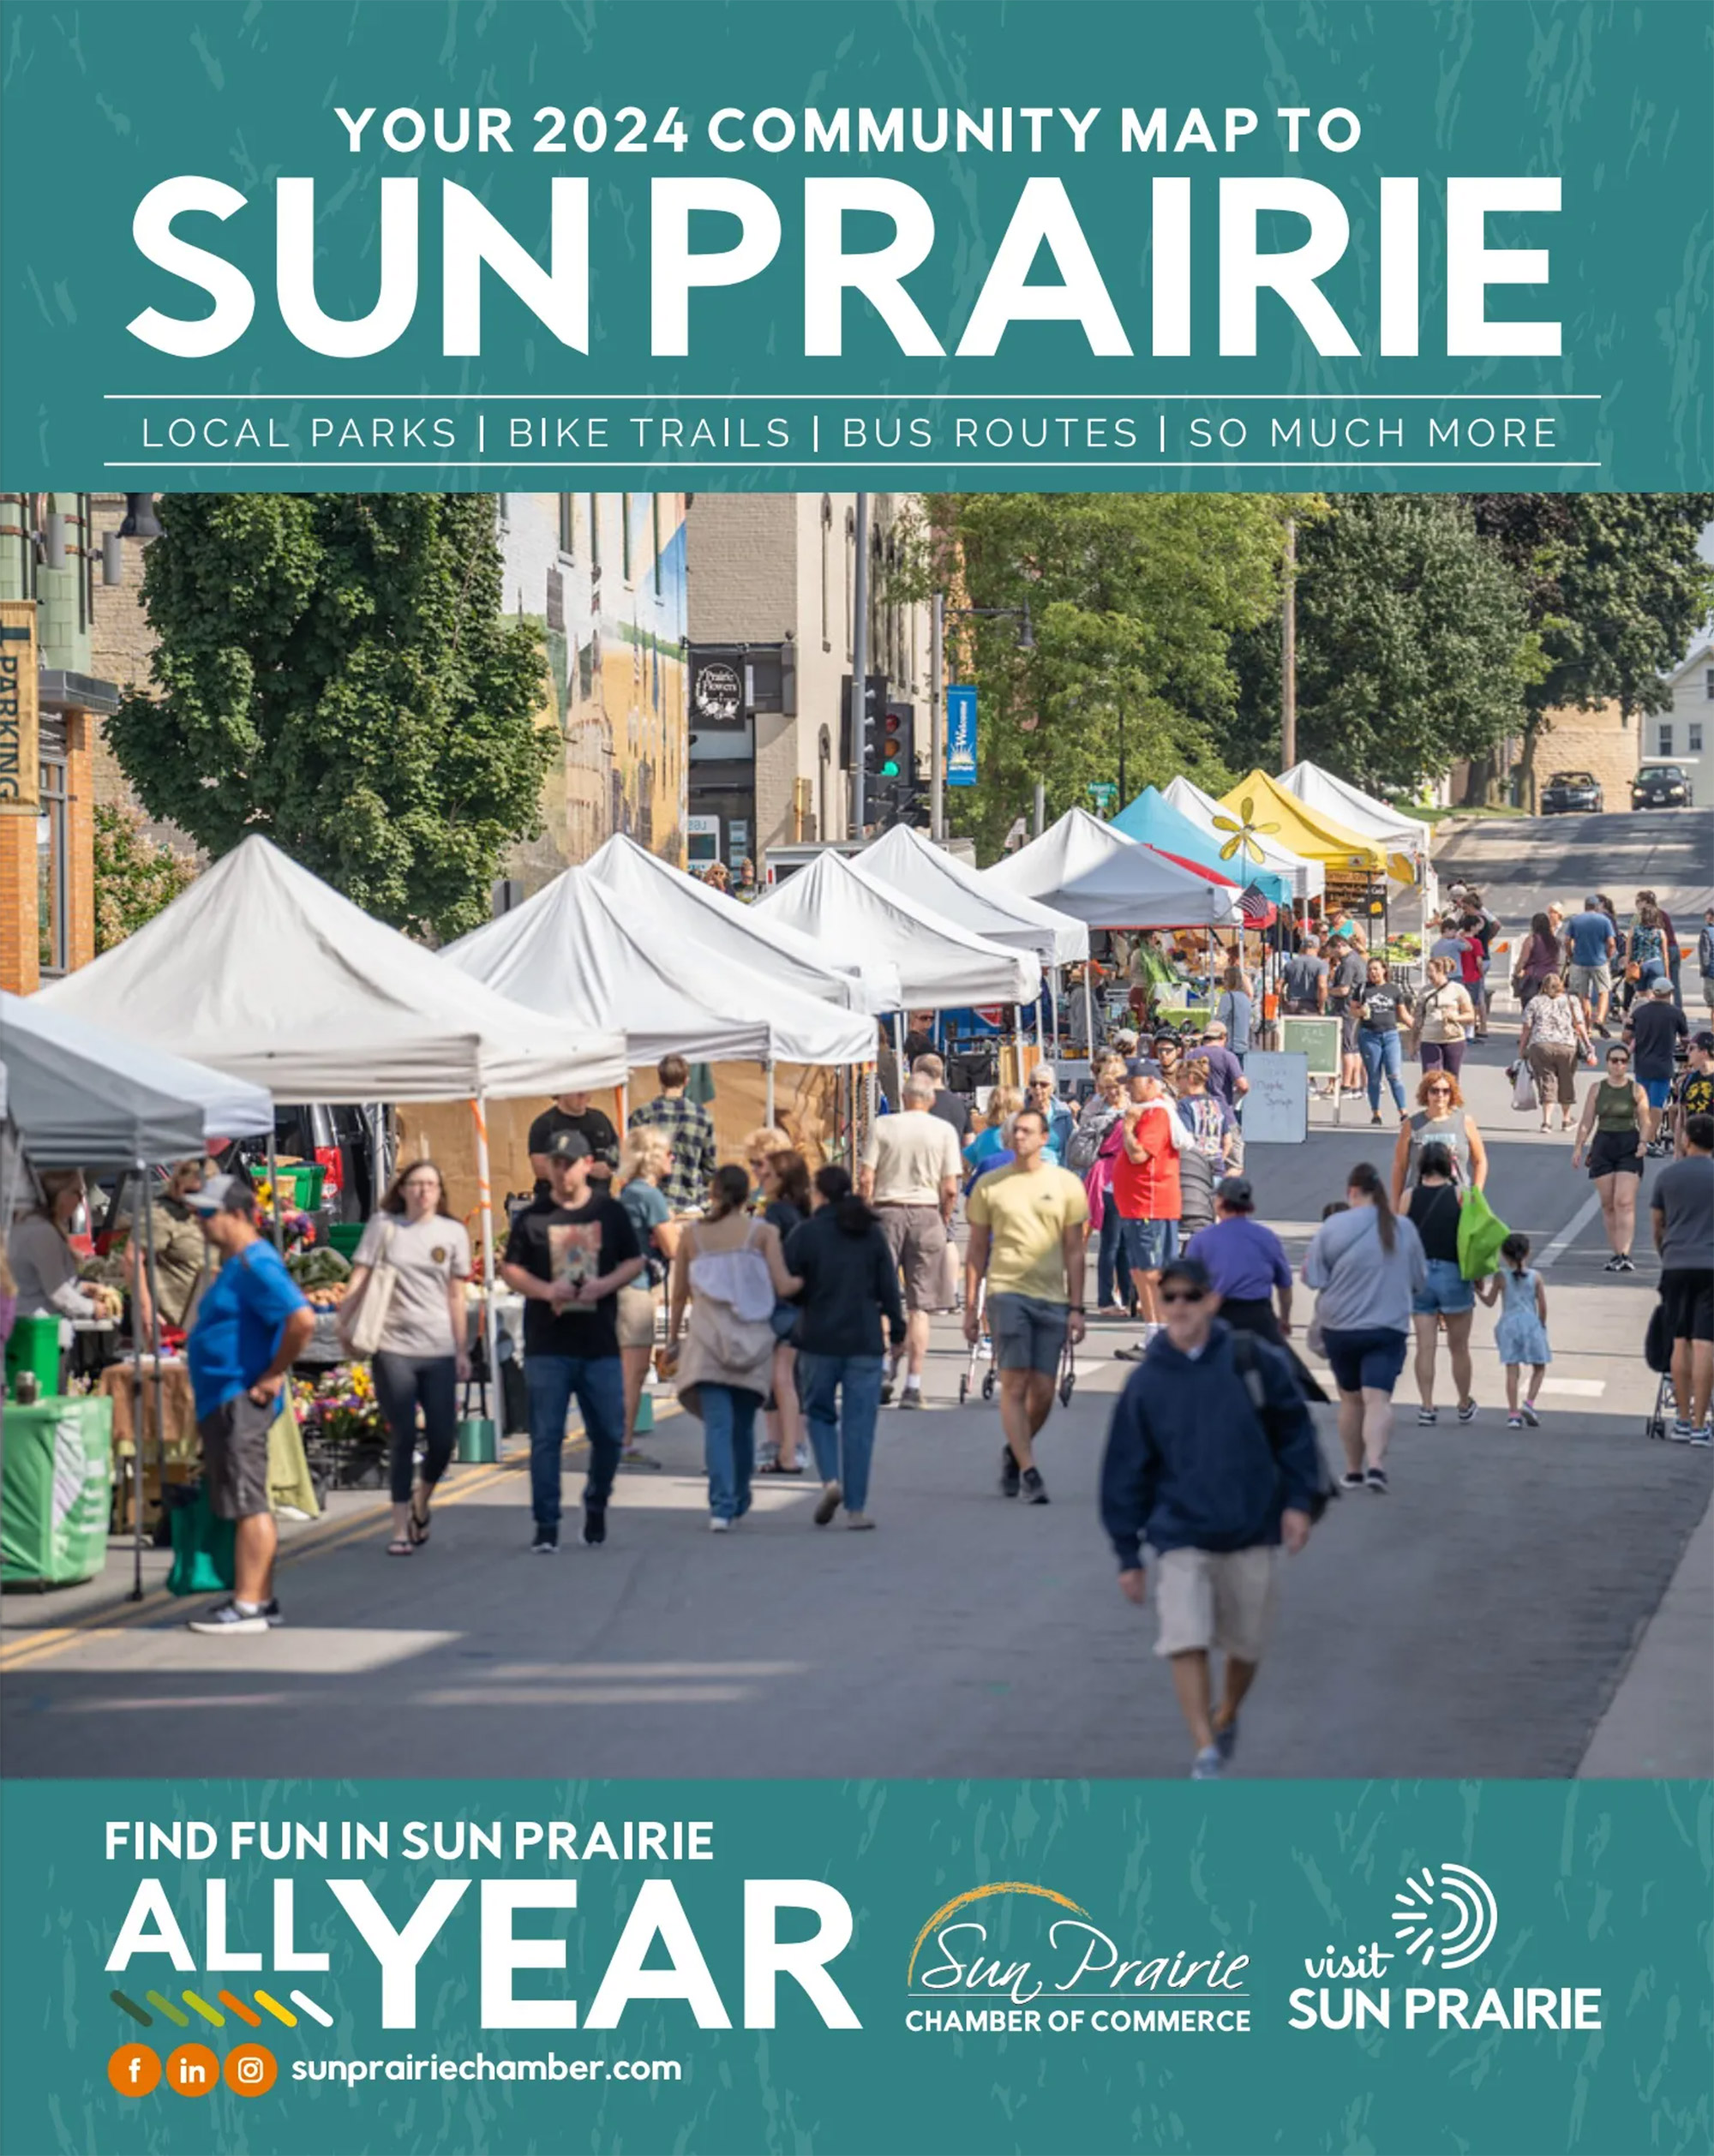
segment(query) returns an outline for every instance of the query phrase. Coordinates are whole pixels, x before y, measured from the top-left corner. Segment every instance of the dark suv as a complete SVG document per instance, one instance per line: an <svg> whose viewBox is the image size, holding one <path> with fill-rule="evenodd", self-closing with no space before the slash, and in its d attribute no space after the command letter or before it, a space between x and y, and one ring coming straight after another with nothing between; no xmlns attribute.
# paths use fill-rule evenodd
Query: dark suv
<svg viewBox="0 0 1714 2156"><path fill-rule="evenodd" d="M1561 771L1553 773L1540 794L1540 812L1543 815L1578 812L1600 812L1603 806L1603 789L1591 775L1585 771Z"/></svg>
<svg viewBox="0 0 1714 2156"><path fill-rule="evenodd" d="M1632 784L1631 804L1633 809L1663 807L1687 807L1693 805L1693 792L1688 773L1682 765L1668 761L1647 764L1639 769Z"/></svg>

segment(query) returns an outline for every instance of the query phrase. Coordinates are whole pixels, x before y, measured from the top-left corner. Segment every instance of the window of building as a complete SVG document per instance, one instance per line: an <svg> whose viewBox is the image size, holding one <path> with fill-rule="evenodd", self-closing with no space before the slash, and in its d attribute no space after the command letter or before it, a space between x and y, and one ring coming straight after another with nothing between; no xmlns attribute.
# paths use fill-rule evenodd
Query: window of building
<svg viewBox="0 0 1714 2156"><path fill-rule="evenodd" d="M1710 700L1714 700L1714 666L1706 670L1705 677L1705 695Z"/></svg>
<svg viewBox="0 0 1714 2156"><path fill-rule="evenodd" d="M634 584L633 541L634 495L626 493L620 495L621 534L620 560L622 582L628 587Z"/></svg>
<svg viewBox="0 0 1714 2156"><path fill-rule="evenodd" d="M1663 756L1670 756L1673 752L1673 728L1671 723L1663 722L1660 724L1658 731L1658 753Z"/></svg>
<svg viewBox="0 0 1714 2156"><path fill-rule="evenodd" d="M1687 724L1687 753L1700 754L1703 749L1703 728L1701 722L1690 721Z"/></svg>
<svg viewBox="0 0 1714 2156"><path fill-rule="evenodd" d="M600 541L599 495L591 492L587 497L589 524L589 560L592 572L599 572L602 559Z"/></svg>
<svg viewBox="0 0 1714 2156"><path fill-rule="evenodd" d="M574 559L574 512L575 497L569 493L558 495L559 552L568 560Z"/></svg>
<svg viewBox="0 0 1714 2156"><path fill-rule="evenodd" d="M38 908L39 967L43 978L63 976L69 967L70 866L69 847L69 789L64 720L57 716L42 713L40 724L39 806L38 818Z"/></svg>
<svg viewBox="0 0 1714 2156"><path fill-rule="evenodd" d="M822 500L820 537L820 629L822 645L824 651L830 650L830 581L833 512L830 496L824 494Z"/></svg>
<svg viewBox="0 0 1714 2156"><path fill-rule="evenodd" d="M845 525L844 600L844 637L846 657L848 662L854 660L855 534L854 512L848 510Z"/></svg>

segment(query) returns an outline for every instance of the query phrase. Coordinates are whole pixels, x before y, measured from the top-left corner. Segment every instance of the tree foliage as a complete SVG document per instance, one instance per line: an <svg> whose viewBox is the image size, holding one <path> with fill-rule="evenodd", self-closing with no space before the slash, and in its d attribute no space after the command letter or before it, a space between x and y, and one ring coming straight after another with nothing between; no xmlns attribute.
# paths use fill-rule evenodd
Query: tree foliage
<svg viewBox="0 0 1714 2156"><path fill-rule="evenodd" d="M171 821L216 857L258 831L371 912L405 928L449 937L488 917L490 886L507 844L531 833L554 739L536 722L544 667L534 630L501 617L501 574L493 494L167 494L159 506L163 532L147 551L143 597L159 642L152 665L154 693L134 692L106 725L107 739L149 813Z"/></svg>
<svg viewBox="0 0 1714 2156"><path fill-rule="evenodd" d="M95 948L98 955L116 946L167 906L195 878L195 863L147 835L142 816L134 808L98 803L93 811L93 878L95 912Z"/></svg>
<svg viewBox="0 0 1714 2156"><path fill-rule="evenodd" d="M980 774L977 787L948 794L953 827L976 838L982 859L997 854L1014 819L1030 811L1036 782L1043 784L1050 817L1076 804L1090 807L1089 783L1121 779L1128 794L1182 772L1218 788L1228 777L1220 745L1237 704L1238 683L1230 662L1233 637L1277 615L1286 514L1313 506L1300 499L1255 494L1028 494L938 497L931 512L939 554L917 571L921 590L938 576L957 606L1017 610L1013 615L972 620L949 614L947 679L979 686ZM1021 649L1021 612L1027 603L1035 649Z"/></svg>
<svg viewBox="0 0 1714 2156"><path fill-rule="evenodd" d="M1340 497L1329 514L1301 530L1298 541L1297 752L1369 789L1407 790L1459 759L1479 756L1525 722L1526 694L1545 668L1520 582L1499 552L1479 536L1469 506L1446 497L1372 494ZM1231 743L1241 759L1268 762L1278 746L1280 704L1280 638L1273 623L1233 654L1244 694Z"/></svg>

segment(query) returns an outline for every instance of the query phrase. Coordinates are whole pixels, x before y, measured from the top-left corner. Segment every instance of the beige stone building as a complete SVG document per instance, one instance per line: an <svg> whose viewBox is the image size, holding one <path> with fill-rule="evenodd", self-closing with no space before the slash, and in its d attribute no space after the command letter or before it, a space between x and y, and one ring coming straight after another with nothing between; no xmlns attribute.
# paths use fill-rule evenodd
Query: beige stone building
<svg viewBox="0 0 1714 2156"><path fill-rule="evenodd" d="M690 802L692 857L764 859L768 847L845 837L849 829L851 775L843 720L854 662L856 496L853 494L697 494L687 508L688 621L692 662ZM921 511L918 496L876 493L870 497L871 545L869 674L885 677L888 705L900 710L919 765L927 768L929 610L896 599L888 590Z"/></svg>
<svg viewBox="0 0 1714 2156"><path fill-rule="evenodd" d="M1602 785L1607 811L1629 809L1631 784L1641 755L1646 722L1636 713L1627 715L1616 700L1585 710L1566 706L1546 715L1543 727L1532 736L1519 773L1517 806L1531 814L1538 811L1540 791L1555 772L1588 771Z"/></svg>

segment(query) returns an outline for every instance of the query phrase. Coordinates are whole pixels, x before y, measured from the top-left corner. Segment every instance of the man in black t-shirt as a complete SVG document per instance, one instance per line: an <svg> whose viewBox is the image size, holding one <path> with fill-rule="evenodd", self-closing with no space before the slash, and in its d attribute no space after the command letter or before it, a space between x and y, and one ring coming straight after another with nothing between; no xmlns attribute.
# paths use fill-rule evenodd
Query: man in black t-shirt
<svg viewBox="0 0 1714 2156"><path fill-rule="evenodd" d="M969 1135L971 1105L968 1096L948 1088L945 1082L945 1064L938 1054L932 1052L916 1057L911 1063L911 1076L922 1075L931 1079L935 1087L934 1100L927 1111L950 1124L961 1143Z"/></svg>
<svg viewBox="0 0 1714 2156"><path fill-rule="evenodd" d="M1341 1019L1341 1075L1339 1083L1347 1093L1361 1093L1363 1082L1362 1063L1357 1047L1357 1013L1352 1000L1354 991L1363 986L1368 975L1364 955L1347 940L1336 946L1337 954L1329 984L1329 1009Z"/></svg>
<svg viewBox="0 0 1714 2156"><path fill-rule="evenodd" d="M1685 1126L1692 1115L1714 1115L1714 1032L1701 1030L1689 1038L1687 1065L1677 1082L1674 1094L1674 1141L1675 1153L1681 1158L1687 1150Z"/></svg>
<svg viewBox="0 0 1714 2156"><path fill-rule="evenodd" d="M561 1505L561 1457L569 1400L576 1399L591 1454L584 1494L584 1541L592 1546L605 1542L605 1512L622 1446L625 1422L622 1371L616 1321L618 1293L643 1271L644 1256L627 1210L602 1188L592 1190L589 1141L577 1130L561 1130L547 1138L544 1158L550 1190L515 1217L500 1271L506 1284L524 1297L524 1369L530 1401L531 1498L536 1553L557 1550Z"/></svg>
<svg viewBox="0 0 1714 2156"><path fill-rule="evenodd" d="M607 1114L591 1106L587 1091L558 1095L553 1106L534 1119L528 1135L528 1150L536 1182L534 1193L538 1200L548 1195L550 1189L548 1162L549 1141L557 1134L569 1131L584 1138L590 1154L590 1178L604 1189L619 1164L618 1135Z"/></svg>
<svg viewBox="0 0 1714 2156"><path fill-rule="evenodd" d="M1675 1000L1669 979L1656 979L1648 996L1636 999L1623 1029L1633 1047L1633 1075L1643 1088L1655 1115L1655 1135L1645 1149L1654 1157L1663 1157L1673 1150L1665 1116L1675 1073L1675 1045L1689 1031L1683 1012Z"/></svg>
<svg viewBox="0 0 1714 2156"><path fill-rule="evenodd" d="M1288 961L1283 971L1282 985L1287 1015L1319 1015L1326 1009L1330 968L1320 954L1320 941L1312 935L1305 937L1301 953Z"/></svg>

